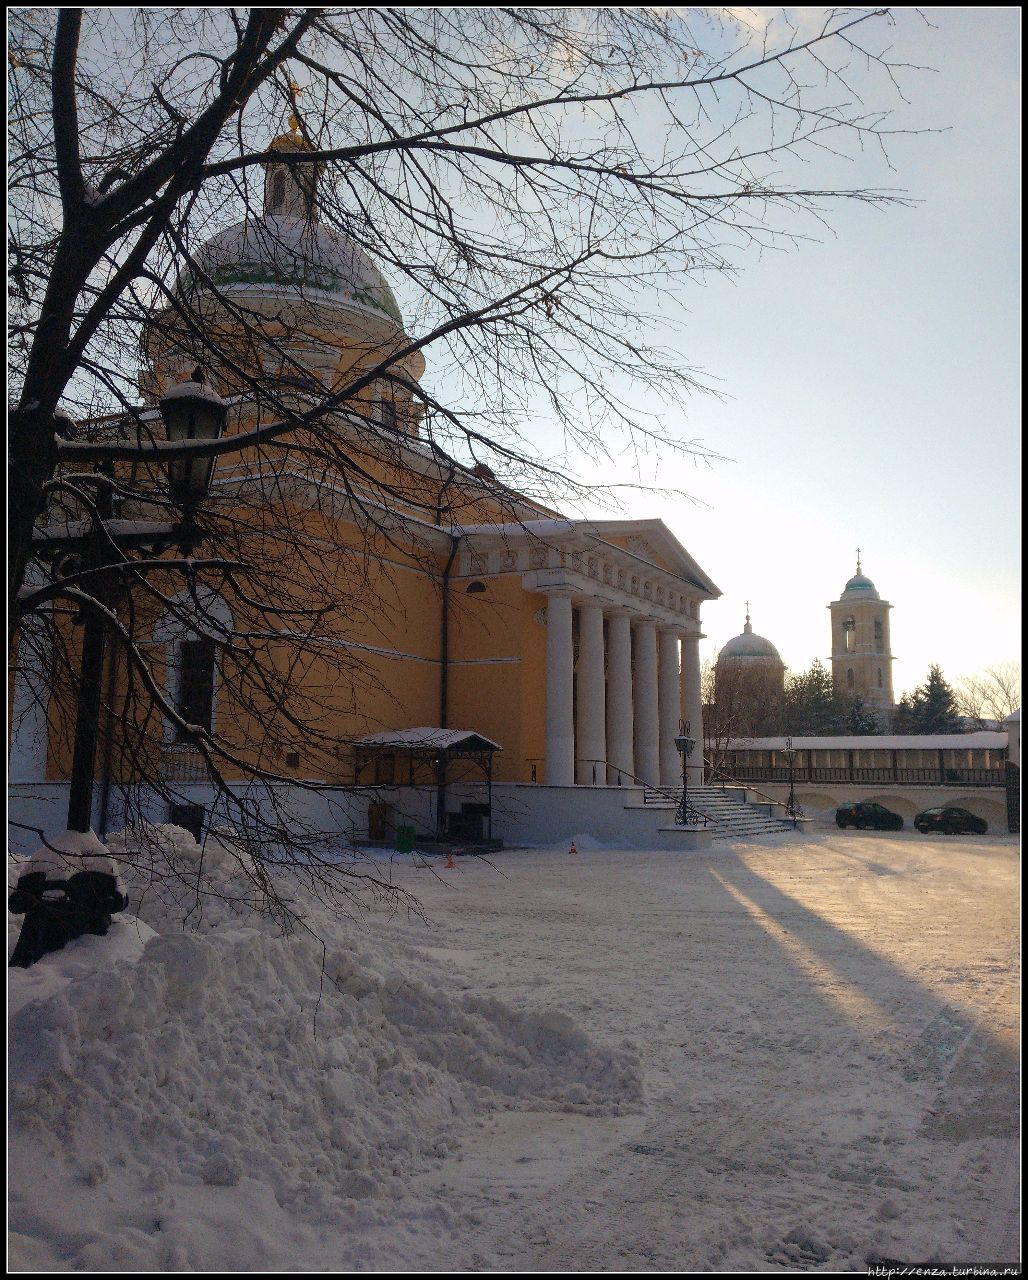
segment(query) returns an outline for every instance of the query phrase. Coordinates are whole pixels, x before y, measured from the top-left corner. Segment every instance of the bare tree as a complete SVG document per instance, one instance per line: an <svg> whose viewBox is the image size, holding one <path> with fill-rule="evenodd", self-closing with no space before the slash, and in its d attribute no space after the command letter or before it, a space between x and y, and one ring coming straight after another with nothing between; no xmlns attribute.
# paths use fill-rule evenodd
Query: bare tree
<svg viewBox="0 0 1028 1280"><path fill-rule="evenodd" d="M1014 660L996 664L975 675L962 677L957 682L955 693L958 712L979 729L987 729L999 724L1021 706L1021 665Z"/></svg>
<svg viewBox="0 0 1028 1280"><path fill-rule="evenodd" d="M888 203L889 192L792 185L778 175L831 154L885 147L901 64L885 50L894 20L889 10L827 10L817 24L756 31L706 10L601 7L584 9L17 9L11 20L9 571L10 650L60 717L80 689L72 615L101 620L110 644L100 743L116 776L173 795L159 758L163 724L190 747L254 849L296 849L287 788L308 786L283 764L302 746L310 777L340 777L339 688L366 679L349 635L375 627L389 603L388 560L411 557L443 583L449 543L483 498L514 519L580 492L558 456L542 462L518 429L542 402L568 439L602 450L619 429L632 440L665 439L659 416L635 413L618 386L652 391L668 407L698 384L686 362L659 346L648 300L669 282L733 270L746 249L795 245L838 199ZM323 228L381 267L405 305L406 329L382 277L370 278L371 307L395 321L373 348L345 366L312 367L303 341L318 324L319 287L301 271ZM298 307L287 317L241 304L222 278L216 231L231 223L274 240L267 251L294 269ZM218 473L198 555L124 539L115 522L182 523L158 473L167 463L216 458ZM205 368L240 416L220 442L169 444L153 409L170 373ZM207 729L169 695L165 653L151 638L160 619L216 648L224 718ZM261 214L272 159L289 181L274 199L301 199L299 240ZM39 553L39 534L63 530L102 548L100 559ZM446 404L419 381L425 351L455 372ZM271 155L267 137L288 116L293 123ZM296 874L322 874L311 845ZM408 466L415 426L422 465ZM232 625L210 604L228 601Z"/></svg>
<svg viewBox="0 0 1028 1280"><path fill-rule="evenodd" d="M724 673L718 674L716 663L708 658L701 667L701 686L703 702L704 753L709 779L716 782L731 777L733 772L726 762L734 740L748 735L743 723L743 701L740 688L730 672L726 680Z"/></svg>

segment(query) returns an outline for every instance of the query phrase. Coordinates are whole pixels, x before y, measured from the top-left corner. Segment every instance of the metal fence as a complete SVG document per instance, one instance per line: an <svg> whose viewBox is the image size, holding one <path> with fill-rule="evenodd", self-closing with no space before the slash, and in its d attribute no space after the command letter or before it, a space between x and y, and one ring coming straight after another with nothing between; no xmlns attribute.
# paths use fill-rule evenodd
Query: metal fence
<svg viewBox="0 0 1028 1280"><path fill-rule="evenodd" d="M201 754L188 744L166 743L161 748L161 773L164 779L170 782L206 782L208 777Z"/></svg>
<svg viewBox="0 0 1028 1280"><path fill-rule="evenodd" d="M739 763L726 763L723 769L730 773L733 781L775 783L833 783L844 782L895 785L907 784L994 787L1002 788L1005 784L1005 771L1001 768L967 768L955 767L913 768L905 767L817 766L797 765L791 770L785 766L750 765Z"/></svg>

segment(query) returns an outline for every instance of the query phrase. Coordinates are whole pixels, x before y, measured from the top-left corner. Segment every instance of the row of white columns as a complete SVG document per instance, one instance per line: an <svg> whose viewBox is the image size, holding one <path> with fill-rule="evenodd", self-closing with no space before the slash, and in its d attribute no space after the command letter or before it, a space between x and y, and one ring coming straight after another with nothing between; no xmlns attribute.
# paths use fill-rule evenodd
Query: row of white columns
<svg viewBox="0 0 1028 1280"><path fill-rule="evenodd" d="M702 708L697 637L620 609L606 610L598 603L579 603L579 656L576 676L572 640L573 603L570 595L552 594L548 597L546 651L546 738L545 781L551 785L568 785L639 780L673 786L681 777L681 763L674 742L681 718L690 722L690 733L702 747ZM607 644L604 652L604 618L607 622ZM574 695L577 677L577 724Z"/></svg>

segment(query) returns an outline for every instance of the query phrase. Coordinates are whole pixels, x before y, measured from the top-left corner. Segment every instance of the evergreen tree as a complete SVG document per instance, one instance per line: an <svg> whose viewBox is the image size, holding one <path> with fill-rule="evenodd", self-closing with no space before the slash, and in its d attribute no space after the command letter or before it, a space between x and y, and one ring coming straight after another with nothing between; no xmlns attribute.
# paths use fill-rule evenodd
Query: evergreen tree
<svg viewBox="0 0 1028 1280"><path fill-rule="evenodd" d="M914 725L914 710L911 695L905 693L901 697L893 716L893 729L896 734L912 734L916 732Z"/></svg>
<svg viewBox="0 0 1028 1280"><path fill-rule="evenodd" d="M783 711L783 731L790 734L819 735L830 731L832 719L832 684L830 675L819 661L815 660L807 671L790 675L786 684Z"/></svg>
<svg viewBox="0 0 1028 1280"><path fill-rule="evenodd" d="M844 712L846 733L861 736L877 734L880 730L878 715L873 709L866 706L862 698L858 695L849 700Z"/></svg>
<svg viewBox="0 0 1028 1280"><path fill-rule="evenodd" d="M925 684L918 689L915 696L916 727L915 732L927 734L934 733L961 733L962 723L957 711L955 695L937 663L931 665Z"/></svg>
<svg viewBox="0 0 1028 1280"><path fill-rule="evenodd" d="M910 694L903 696L897 709L896 726L898 731L915 734L956 734L962 731L962 722L957 710L955 695L945 678L938 664L932 664L925 682Z"/></svg>

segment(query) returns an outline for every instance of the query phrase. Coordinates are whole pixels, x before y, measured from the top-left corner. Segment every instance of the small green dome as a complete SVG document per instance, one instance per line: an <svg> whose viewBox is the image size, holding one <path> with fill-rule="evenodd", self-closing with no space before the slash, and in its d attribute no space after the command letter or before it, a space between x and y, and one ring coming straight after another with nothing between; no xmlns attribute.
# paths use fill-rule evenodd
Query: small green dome
<svg viewBox="0 0 1028 1280"><path fill-rule="evenodd" d="M778 663L782 663L779 653L773 644L765 638L753 633L748 611L743 632L730 640L720 650L717 661L719 663L724 659L753 659L770 660Z"/></svg>
<svg viewBox="0 0 1028 1280"><path fill-rule="evenodd" d="M862 574L858 573L848 580L842 594L842 598L860 598L876 600L880 599L877 589L871 580Z"/></svg>

